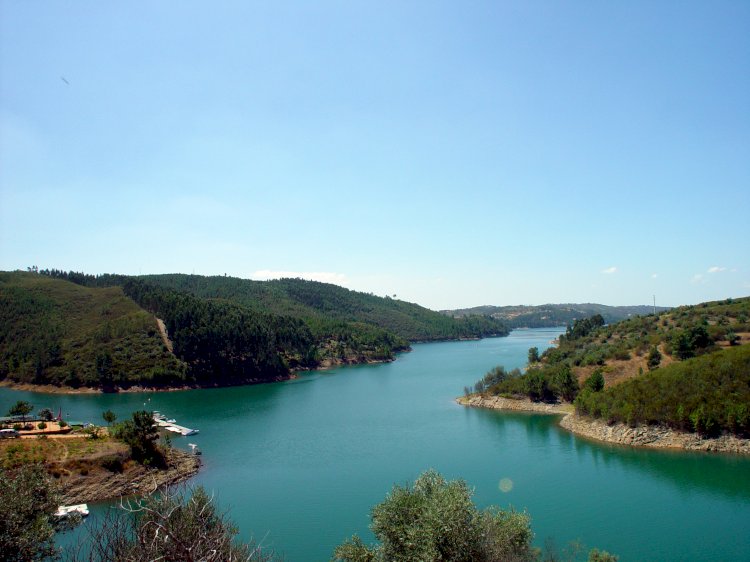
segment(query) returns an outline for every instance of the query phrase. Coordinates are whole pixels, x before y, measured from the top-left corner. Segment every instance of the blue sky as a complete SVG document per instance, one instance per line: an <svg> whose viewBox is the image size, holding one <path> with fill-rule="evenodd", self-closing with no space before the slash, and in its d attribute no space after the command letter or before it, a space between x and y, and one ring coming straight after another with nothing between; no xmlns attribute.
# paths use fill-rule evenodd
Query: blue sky
<svg viewBox="0 0 750 562"><path fill-rule="evenodd" d="M381 295L389 294L433 308L554 302L651 303L674 305L750 295L750 2L189 2L35 2L0 0L0 270L37 266L90 272L227 274L248 278L302 275Z"/></svg>

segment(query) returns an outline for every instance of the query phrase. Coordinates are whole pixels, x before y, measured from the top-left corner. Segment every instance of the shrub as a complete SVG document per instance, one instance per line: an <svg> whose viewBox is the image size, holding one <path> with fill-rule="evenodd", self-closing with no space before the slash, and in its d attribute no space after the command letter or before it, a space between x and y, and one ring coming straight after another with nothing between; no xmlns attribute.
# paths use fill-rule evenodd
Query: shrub
<svg viewBox="0 0 750 562"><path fill-rule="evenodd" d="M194 489L168 488L158 495L132 500L123 501L122 510L109 510L101 524L90 530L90 540L69 556L71 562L97 561L104 560L139 562L159 560L170 561L199 560L203 562L266 562L274 559L273 553L263 552L260 546L250 543L238 543L233 540L239 531L225 515L217 511L212 499L201 486Z"/></svg>
<svg viewBox="0 0 750 562"><path fill-rule="evenodd" d="M525 561L535 559L535 553L531 546L533 535L528 514L492 509L480 511L474 506L468 485L463 480L447 481L434 470L424 472L410 487L395 486L383 502L373 508L371 529L381 544L369 547L356 535L335 549L334 560L346 562L377 561L399 562L451 560L456 562L504 560Z"/></svg>
<svg viewBox="0 0 750 562"><path fill-rule="evenodd" d="M599 392L604 388L605 382L603 374L602 369L595 369L592 373L584 382L584 387L588 389L593 392Z"/></svg>

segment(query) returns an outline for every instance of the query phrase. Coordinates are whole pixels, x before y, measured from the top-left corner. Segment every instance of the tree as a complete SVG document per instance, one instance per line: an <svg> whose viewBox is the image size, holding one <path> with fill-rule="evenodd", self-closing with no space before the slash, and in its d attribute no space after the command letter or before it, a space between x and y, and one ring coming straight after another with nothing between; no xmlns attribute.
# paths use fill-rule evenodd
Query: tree
<svg viewBox="0 0 750 562"><path fill-rule="evenodd" d="M173 487L164 490L158 495L121 502L121 510L110 510L104 521L90 531L90 539L69 556L70 562L150 562L158 559L167 562L265 562L275 559L273 552L264 552L259 545L252 543L238 543L233 540L239 531L225 514L218 512L211 498L202 487L191 488Z"/></svg>
<svg viewBox="0 0 750 562"><path fill-rule="evenodd" d="M0 559L11 562L15 561L22 562L44 559L55 556L53 517L58 505L58 495L43 467L37 464L26 464L16 469L0 469L0 503L3 507L3 513L0 519Z"/></svg>
<svg viewBox="0 0 750 562"><path fill-rule="evenodd" d="M661 362L662 356L657 347L654 345L651 349L647 358L647 365L649 370L653 370L657 368Z"/></svg>
<svg viewBox="0 0 750 562"><path fill-rule="evenodd" d="M562 397L565 401L572 402L575 398L579 390L579 385L569 366L565 365L561 365L557 370L553 376L553 386L556 394Z"/></svg>
<svg viewBox="0 0 750 562"><path fill-rule="evenodd" d="M102 384L107 385L112 383L112 363L113 363L111 354L108 350L104 350L97 353L95 360L95 365L97 374Z"/></svg>
<svg viewBox="0 0 750 562"><path fill-rule="evenodd" d="M33 409L33 405L26 401L21 401L19 400L9 409L8 414L10 416L21 416L24 423L25 423L25 418Z"/></svg>
<svg viewBox="0 0 750 562"><path fill-rule="evenodd" d="M132 414L132 419L124 421L115 428L113 435L124 442L130 447L132 457L137 461L145 465L161 465L165 462L162 454L155 445L158 438L158 432L153 417L152 413L145 411L137 411Z"/></svg>
<svg viewBox="0 0 750 562"><path fill-rule="evenodd" d="M596 368L592 373L584 382L584 388L588 388L593 392L599 392L604 388L605 382L601 368Z"/></svg>
<svg viewBox="0 0 750 562"><path fill-rule="evenodd" d="M40 419L44 421L51 421L54 419L54 415L52 411L48 408L42 408L38 413Z"/></svg>
<svg viewBox="0 0 750 562"><path fill-rule="evenodd" d="M544 372L540 369L530 369L526 374L524 378L525 390L529 398L534 401L549 400L553 398L553 394L549 386L549 382Z"/></svg>
<svg viewBox="0 0 750 562"><path fill-rule="evenodd" d="M107 410L102 413L102 416L105 422L109 425L110 425L115 422L117 418L116 414L110 410Z"/></svg>
<svg viewBox="0 0 750 562"><path fill-rule="evenodd" d="M539 352L537 347L531 347L528 351L528 363L531 364L538 363L540 360Z"/></svg>
<svg viewBox="0 0 750 562"><path fill-rule="evenodd" d="M734 330L731 329L727 332L726 336L726 340L729 344L731 346L737 345L738 339L739 341L739 336L736 334Z"/></svg>
<svg viewBox="0 0 750 562"><path fill-rule="evenodd" d="M409 487L395 486L383 502L373 508L371 529L381 544L368 546L356 535L335 549L334 560L346 562L398 562L450 560L456 562L504 560L519 561L533 560L535 554L531 544L533 537L528 514L494 509L479 511L473 504L469 487L464 480L447 481L435 470L427 470Z"/></svg>

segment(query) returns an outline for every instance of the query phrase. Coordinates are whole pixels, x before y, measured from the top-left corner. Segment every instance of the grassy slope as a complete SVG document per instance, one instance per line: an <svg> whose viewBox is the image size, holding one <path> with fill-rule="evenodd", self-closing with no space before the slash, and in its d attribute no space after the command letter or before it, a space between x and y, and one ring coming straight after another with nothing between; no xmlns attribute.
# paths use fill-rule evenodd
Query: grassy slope
<svg viewBox="0 0 750 562"><path fill-rule="evenodd" d="M17 382L64 384L71 386L98 384L103 373L119 386L127 386L135 382L148 381L155 377L176 381L184 375L185 366L164 348L154 316L143 310L123 294L119 287L89 288L35 274L21 272L3 273L0 277L0 377Z"/></svg>
<svg viewBox="0 0 750 562"><path fill-rule="evenodd" d="M601 328L582 338L571 341L562 341L557 349L548 351L547 358L551 362L563 359L568 362L581 382L597 368L603 367L603 374L608 385L618 384L648 370L647 360L650 349L656 347L663 356L659 366L663 367L680 360L673 345L674 339L679 333L701 325L705 326L710 341L707 347L696 350L697 356L729 346L726 340L727 333L733 331L741 337L739 343L750 343L750 298L741 298L681 307L658 314L631 318Z"/></svg>

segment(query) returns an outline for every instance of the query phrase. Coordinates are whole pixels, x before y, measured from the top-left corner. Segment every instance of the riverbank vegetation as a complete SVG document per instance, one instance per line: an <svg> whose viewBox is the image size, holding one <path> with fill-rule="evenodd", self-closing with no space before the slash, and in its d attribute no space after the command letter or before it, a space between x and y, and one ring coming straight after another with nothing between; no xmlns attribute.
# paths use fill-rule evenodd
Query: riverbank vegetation
<svg viewBox="0 0 750 562"><path fill-rule="evenodd" d="M408 350L410 341L430 341L508 335L509 329L500 321L480 315L457 319L396 299L355 292L334 285L294 279L260 282L227 277L206 277L190 275L159 275L136 277L117 275L92 275L54 270L27 272L1 272L0 282L0 379L17 384L92 387L107 391L140 386L151 387L224 386L287 379L293 371L350 363L363 363L393 360L397 352Z"/></svg>
<svg viewBox="0 0 750 562"><path fill-rule="evenodd" d="M560 336L558 346L549 348L540 356L530 349L530 362L525 373L495 368L474 386L474 393L549 402L562 401L574 403L579 414L603 419L611 424L620 422L634 427L639 424L657 424L710 437L726 432L742 437L750 437L750 346L746 345L750 340L750 297L683 307L659 314L633 318L610 325L599 315L576 321ZM466 395L473 389L465 388Z"/></svg>

